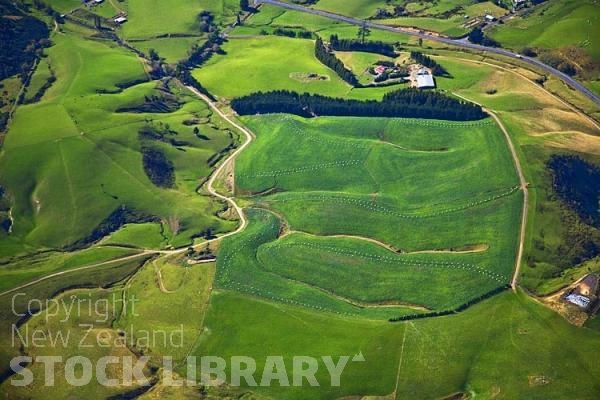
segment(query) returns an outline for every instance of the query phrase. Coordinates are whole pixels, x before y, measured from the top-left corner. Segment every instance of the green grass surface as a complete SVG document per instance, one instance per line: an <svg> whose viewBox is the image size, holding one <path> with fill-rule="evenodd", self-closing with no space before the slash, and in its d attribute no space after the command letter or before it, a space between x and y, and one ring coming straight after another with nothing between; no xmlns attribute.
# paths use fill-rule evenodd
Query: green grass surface
<svg viewBox="0 0 600 400"><path fill-rule="evenodd" d="M30 255L25 258L14 260L0 271L0 292L25 284L53 273L104 262L135 254L139 251L132 249L112 247L97 247L75 252L68 253L56 252L48 252L35 255Z"/></svg>
<svg viewBox="0 0 600 400"><path fill-rule="evenodd" d="M396 86L367 89L353 89L339 78L334 72L319 62L314 56L314 41L274 36L259 36L245 39L232 39L223 46L227 55L216 55L200 68L195 70L193 74L210 92L228 98L237 97L260 90L265 91L283 89L321 94L336 97L347 97L360 99L369 98L380 98L388 91L395 90ZM298 74L307 74L314 73L330 77L326 80L304 81L294 77Z"/></svg>
<svg viewBox="0 0 600 400"><path fill-rule="evenodd" d="M598 11L598 4L594 1L573 1L567 2L555 0L551 0L522 17L517 17L508 21L503 25L499 25L490 32L491 36L507 47L518 49L529 46L554 49L571 45L581 46L597 61L600 57L600 15Z"/></svg>
<svg viewBox="0 0 600 400"><path fill-rule="evenodd" d="M86 270L73 271L63 275L50 278L22 289L18 290L19 295L13 298L14 293L0 296L0 319L2 326L0 333L0 371L4 374L9 370L9 360L19 354L19 340L13 342L11 326L17 323L20 318L15 313L24 313L29 309L35 312L40 301L44 304L46 300L55 297L66 290L81 287L93 288L108 287L121 281L134 273L148 257L141 257L138 259L113 263ZM7 386L2 386L0 392L7 390ZM69 268L66 261L62 269ZM36 259L30 262L35 263ZM26 269L22 264L21 268ZM38 279L41 274L36 276Z"/></svg>
<svg viewBox="0 0 600 400"><path fill-rule="evenodd" d="M421 3L358 0L354 1L326 0L321 0L313 7L315 8L361 19L368 19L376 14L377 9L385 9L392 12L395 5L403 5L410 15L391 19L376 20L376 22L397 26L412 27L437 32L454 37L465 35L469 30L463 26L465 22L474 18L481 18L488 13L498 17L503 15L508 11L489 1L478 3L468 0L445 0L434 2ZM446 17L445 13L451 13ZM468 15L468 19L463 18Z"/></svg>
<svg viewBox="0 0 600 400"><path fill-rule="evenodd" d="M235 0L185 0L174 2L155 0L127 0L125 9L128 13L128 22L122 26L122 35L128 38L154 38L160 35L175 34L185 34L198 35L200 31L196 18L199 13L204 10L210 11L215 15L215 19L218 24L226 24L235 20L235 16L239 9L239 1Z"/></svg>
<svg viewBox="0 0 600 400"><path fill-rule="evenodd" d="M380 306L384 304L414 304L438 310L450 309L508 282L513 271L521 198L516 188L517 181L503 135L491 120L469 123L371 118L322 118L306 119L283 115L243 117L244 121L258 137L236 162L236 186L239 194L274 193L250 198L256 206L275 210L283 221L264 211L252 211L249 230L224 242L218 262L218 282L223 286L275 299L343 313L391 314ZM310 233L277 237L283 222L288 230ZM474 253L455 253L474 248L481 250ZM409 254L420 251L435 251L439 253ZM352 235L343 239L333 235Z"/></svg>
<svg viewBox="0 0 600 400"><path fill-rule="evenodd" d="M27 246L42 247L59 247L72 243L86 235L114 210L122 205L160 217L168 227L170 245L180 246L190 242L190 237L211 226L216 232L229 230L234 224L224 222L211 214L222 207L218 202L194 194L198 184L212 172L206 161L233 140L221 120L211 114L207 106L176 85L170 87L184 105L173 113L117 113L117 108L142 104L146 96L158 95L155 82L139 84L120 91L115 85L146 78L142 62L129 52L69 33L55 36L55 45L48 50L50 60L56 73L57 80L39 103L19 107L0 156L0 181L14 200L12 212L15 221L12 235L2 239L7 244L0 253L6 255L22 252ZM137 131L147 124L168 124L170 129L177 132L176 139L187 143L182 146L161 145L176 169L176 188L164 190L153 185L144 173ZM195 118L200 121L199 129L208 140L200 139L193 134L193 126L186 126L182 122ZM99 90L115 92L99 94Z"/></svg>
<svg viewBox="0 0 600 400"><path fill-rule="evenodd" d="M56 300L68 304L72 301L81 305L80 311L65 312L65 307L54 307L38 316L34 317L19 329L21 336L30 343L25 348L28 355L32 357L49 356L62 356L64 360L77 355L85 357L94 363L103 356L132 357L135 361L138 357L127 348L113 345L119 334L111 326L112 319L121 312L120 290L73 290L58 296ZM65 377L63 363L56 366L53 385L45 385L44 380L45 373L43 363L35 362L28 366L34 377L33 382L26 387L11 386L9 381L3 382L0 391L12 398L25 398L31 396L40 399L50 399L86 396L90 398L109 397L123 392L123 388L103 386L97 381L101 378L93 371L90 383L82 386L76 386L69 384ZM117 378L122 374L122 366L109 364L106 370L108 377ZM53 338L60 334L63 340L57 340L55 345L50 344L52 339L40 340L41 333ZM32 346L32 337L37 337L38 346ZM82 368L76 368L77 374L82 374ZM89 326L93 326L92 330L88 332ZM92 308L88 309L89 304Z"/></svg>
<svg viewBox="0 0 600 400"><path fill-rule="evenodd" d="M459 16L448 19L439 19L431 17L400 17L392 19L385 19L377 22L388 25L394 26L411 27L424 30L441 33L447 36L458 37L467 34L469 30L460 25L465 20Z"/></svg>
<svg viewBox="0 0 600 400"><path fill-rule="evenodd" d="M232 39L222 47L228 55L223 56L219 55L214 56L201 68L194 71L194 75L210 92L226 97L234 97L260 90L292 89L301 92L306 91L324 93L341 96L346 94L352 89L338 77L334 72L323 65L314 57L314 42L310 40L291 39L280 37L259 37L250 39ZM325 81L317 81L305 83L289 76L294 73L316 73L330 77Z"/></svg>
<svg viewBox="0 0 600 400"><path fill-rule="evenodd" d="M278 386L251 389L278 399L328 399L356 395L390 395L396 387L395 399L426 399L443 398L457 392L469 393L475 397L503 399L525 398L530 399L561 399L569 397L594 400L599 390L597 363L592 351L599 338L597 331L579 329L568 324L559 316L519 294L505 293L478 305L458 315L396 324L388 324L324 315L293 306L275 304L229 292L214 294L206 321L208 330L195 351L196 355L218 355L227 359L241 353L257 359L257 372L255 376L259 381L266 356L275 354L282 355L291 380L291 358L300 354L320 359L318 378L321 387L283 388ZM349 362L342 375L340 387L331 387L320 355L331 355L336 361L339 356L357 354L361 350L366 362ZM536 384L541 376L547 378L548 384ZM226 332L236 332L235 338Z"/></svg>
<svg viewBox="0 0 600 400"><path fill-rule="evenodd" d="M179 61L187 58L188 52L192 47L195 44L201 45L204 41L204 39L200 37L173 37L169 38L163 38L132 42L131 44L145 53L148 54L150 49L155 49L161 58L165 58L166 62L174 64Z"/></svg>
<svg viewBox="0 0 600 400"><path fill-rule="evenodd" d="M336 55L345 65L348 68L356 75L361 84L368 84L374 81L373 80L374 76L369 73L369 68L375 65L376 61L393 61L393 58L371 53L357 52L343 52L337 51Z"/></svg>
<svg viewBox="0 0 600 400"><path fill-rule="evenodd" d="M137 345L137 349L146 352L151 349L150 353L154 361L160 364L164 355L173 357L174 362L181 362L193 346L201 332L204 312L208 303L214 275L214 264L202 264L187 266L180 262L167 260L163 258L146 264L131 280L125 290L124 297L128 299L135 298L139 300L134 303L130 302L126 311L114 322L116 327L128 332L133 330L135 338L144 335L144 331L151 332L155 331L164 332L169 335L173 332L178 332L171 342L168 335L165 343L162 339L162 332L159 340L154 343L149 343L147 347ZM163 288L158 284L160 278L163 282Z"/></svg>
<svg viewBox="0 0 600 400"><path fill-rule="evenodd" d="M259 383L266 357L270 355L282 355L291 381L291 355L304 355L319 358L320 366L317 378L321 387L311 387L305 382L303 387L282 388L275 381L272 387L256 388L258 392L279 399L302 398L337 398L344 394L387 394L393 391L402 337L403 326L378 322L349 319L312 312L292 306L270 303L229 292L219 292L213 295L206 321L207 330L193 353L198 356L205 355L217 355L228 360L232 356L242 354L255 358L257 365L256 379ZM330 355L337 364L339 356L352 356L360 352L364 355L366 362L348 362L340 381L341 387L331 387L329 375L319 356ZM236 331L236 338L222 333Z"/></svg>
<svg viewBox="0 0 600 400"><path fill-rule="evenodd" d="M126 245L151 249L156 249L164 247L167 243L168 238L165 235L164 229L162 225L158 223L141 223L139 224L128 224L124 226L119 230L106 238L100 242L103 245Z"/></svg>

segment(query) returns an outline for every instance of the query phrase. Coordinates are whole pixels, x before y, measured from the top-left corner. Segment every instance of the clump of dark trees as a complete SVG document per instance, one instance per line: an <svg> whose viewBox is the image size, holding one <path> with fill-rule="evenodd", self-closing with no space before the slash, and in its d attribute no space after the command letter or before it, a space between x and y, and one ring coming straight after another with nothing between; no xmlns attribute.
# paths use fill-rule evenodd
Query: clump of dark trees
<svg viewBox="0 0 600 400"><path fill-rule="evenodd" d="M309 39L312 38L312 33L308 31L304 30L298 30L286 29L279 27L273 30L273 34L278 36L282 36L294 38L298 37L299 38Z"/></svg>
<svg viewBox="0 0 600 400"><path fill-rule="evenodd" d="M595 227L600 228L600 167L589 163L577 156L567 155L554 155L548 160L547 165L553 173L553 187L558 196L575 211L584 222Z"/></svg>
<svg viewBox="0 0 600 400"><path fill-rule="evenodd" d="M23 83L27 78L35 60L41 55L43 48L49 46L49 30L45 23L38 19L26 14L10 2L5 0L0 0L0 16L14 16L18 18L0 18L0 81L6 78L20 73Z"/></svg>
<svg viewBox="0 0 600 400"><path fill-rule="evenodd" d="M116 231L126 224L133 223L160 222L160 218L149 214L133 210L124 205L122 205L116 209L106 218L87 236L71 244L64 247L65 250L70 251L80 249L89 245Z"/></svg>
<svg viewBox="0 0 600 400"><path fill-rule="evenodd" d="M175 170L173 164L166 155L163 149L151 143L143 143L141 147L143 167L146 174L152 183L158 187L166 188L170 188L174 187L175 181Z"/></svg>
<svg viewBox="0 0 600 400"><path fill-rule="evenodd" d="M408 11L402 6L400 5L395 5L392 11L390 11L384 8L378 8L375 14L372 18L373 19L384 19L400 17L407 16L409 15Z"/></svg>
<svg viewBox="0 0 600 400"><path fill-rule="evenodd" d="M418 63L422 65L431 69L433 75L444 76L450 76L447 70L436 62L435 60L428 56L420 52L416 51L411 51L411 58Z"/></svg>
<svg viewBox="0 0 600 400"><path fill-rule="evenodd" d="M317 37L315 44L315 57L325 65L333 70L338 76L349 84L355 87L359 86L358 80L351 70L345 67L344 63L341 61L326 47L321 38Z"/></svg>
<svg viewBox="0 0 600 400"><path fill-rule="evenodd" d="M501 47L500 43L486 36L480 27L476 27L470 32L468 36L468 40L472 43L478 44L489 47Z"/></svg>
<svg viewBox="0 0 600 400"><path fill-rule="evenodd" d="M0 233L3 232L8 233L12 225L12 221L8 213L11 207L10 202L6 194L4 187L0 186Z"/></svg>
<svg viewBox="0 0 600 400"><path fill-rule="evenodd" d="M275 91L265 93L259 92L232 100L231 105L239 115L247 115L267 113L288 113L308 117L320 115L343 116L369 116L392 117L405 117L456 120L464 121L481 119L487 116L480 106L453 98L437 92L427 91L422 91L415 89L406 89L387 93L381 101L369 100L365 101L334 98L306 93L302 94L285 90Z"/></svg>
<svg viewBox="0 0 600 400"><path fill-rule="evenodd" d="M397 55L393 45L379 41L364 41L353 39L340 39L336 34L330 36L330 45L333 50L340 51L359 51L379 54L390 57L396 57Z"/></svg>
<svg viewBox="0 0 600 400"><path fill-rule="evenodd" d="M220 33L218 27L215 22L213 14L208 11L202 11L198 16L199 27L202 32L208 33L207 41L200 46L194 45L188 54L188 58L178 64L178 68L192 68L201 66L205 62L215 53L224 53L220 46L223 42L223 38Z"/></svg>
<svg viewBox="0 0 600 400"><path fill-rule="evenodd" d="M553 191L561 201L562 206L559 210L562 229L562 237L564 241L555 248L538 239L534 240L534 247L550 258L549 262L559 267L551 276L558 276L563 269L576 265L600 255L600 212L598 208L600 197L600 168L576 156L566 155L553 155L547 162L547 166L552 174ZM535 267L535 258L531 257L527 261L531 267Z"/></svg>
<svg viewBox="0 0 600 400"><path fill-rule="evenodd" d="M146 174L152 183L158 187L167 188L175 187L175 169L173 164L168 158L160 143L161 142L176 146L186 145L189 143L177 141L174 137L178 133L170 129L168 124L159 123L157 125L153 124L149 124L141 128L138 133L138 136L141 146L143 168Z"/></svg>
<svg viewBox="0 0 600 400"><path fill-rule="evenodd" d="M399 317L391 318L387 321L392 322L397 322L425 318L436 317L453 314L463 311L472 306L480 302L504 291L509 289L510 285L506 285L500 286L473 299L461 305L454 309L450 310L445 310L427 313L416 314L412 314L404 315Z"/></svg>

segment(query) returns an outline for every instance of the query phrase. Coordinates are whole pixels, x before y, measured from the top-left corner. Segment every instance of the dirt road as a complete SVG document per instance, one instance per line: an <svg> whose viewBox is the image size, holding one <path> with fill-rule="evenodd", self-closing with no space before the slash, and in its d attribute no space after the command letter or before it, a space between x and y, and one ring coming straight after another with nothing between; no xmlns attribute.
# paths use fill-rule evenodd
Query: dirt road
<svg viewBox="0 0 600 400"><path fill-rule="evenodd" d="M252 132L235 122L225 114L216 106L212 100L192 87L188 86L186 87L201 99L207 103L212 110L234 127L244 134L246 141L223 162L212 174L207 184L207 189L210 194L229 203L235 209L239 216L240 220L240 224L236 230L202 243L196 246L202 246L236 234L242 231L247 226L247 220L241 207L230 197L219 194L214 187L214 183L227 164L231 162L234 158L250 144L254 137ZM187 247L173 250L144 250L139 253L102 262L67 270L54 273L29 282L0 293L0 297L28 287L49 279L62 275L94 268L105 265L129 260L149 255L175 255L187 251Z"/></svg>

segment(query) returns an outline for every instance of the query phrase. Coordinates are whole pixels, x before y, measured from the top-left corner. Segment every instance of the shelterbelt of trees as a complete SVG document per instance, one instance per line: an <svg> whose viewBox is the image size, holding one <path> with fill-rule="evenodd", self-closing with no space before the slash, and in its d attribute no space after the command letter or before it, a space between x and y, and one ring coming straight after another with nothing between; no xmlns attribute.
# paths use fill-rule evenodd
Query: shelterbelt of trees
<svg viewBox="0 0 600 400"><path fill-rule="evenodd" d="M354 87L360 86L358 80L352 71L347 68L341 60L340 60L326 47L321 38L318 37L315 42L315 57L322 63L334 71L338 76L349 84Z"/></svg>
<svg viewBox="0 0 600 400"><path fill-rule="evenodd" d="M333 50L340 51L356 51L374 53L390 57L396 57L397 55L393 45L379 41L363 41L352 39L340 39L336 34L330 36L330 45Z"/></svg>
<svg viewBox="0 0 600 400"><path fill-rule="evenodd" d="M487 116L480 106L438 93L430 91L426 92L415 89L404 89L385 94L382 101L369 100L365 101L344 99L306 93L302 94L285 90L266 92L258 92L232 100L231 105L239 115L244 115L275 113L289 113L305 117L324 116L353 116L406 117L463 121L478 120Z"/></svg>

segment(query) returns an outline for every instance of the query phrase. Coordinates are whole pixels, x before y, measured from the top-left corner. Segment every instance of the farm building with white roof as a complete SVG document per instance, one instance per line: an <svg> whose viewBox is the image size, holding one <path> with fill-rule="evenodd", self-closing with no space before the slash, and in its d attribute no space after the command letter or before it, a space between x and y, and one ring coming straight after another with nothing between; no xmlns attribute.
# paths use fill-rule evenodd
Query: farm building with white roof
<svg viewBox="0 0 600 400"><path fill-rule="evenodd" d="M433 76L427 70L423 68L423 69L419 70L416 77L417 84L417 88L421 89L430 88L435 88L435 82Z"/></svg>

